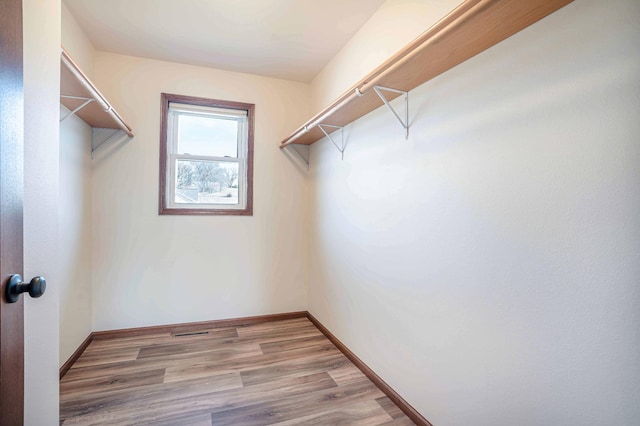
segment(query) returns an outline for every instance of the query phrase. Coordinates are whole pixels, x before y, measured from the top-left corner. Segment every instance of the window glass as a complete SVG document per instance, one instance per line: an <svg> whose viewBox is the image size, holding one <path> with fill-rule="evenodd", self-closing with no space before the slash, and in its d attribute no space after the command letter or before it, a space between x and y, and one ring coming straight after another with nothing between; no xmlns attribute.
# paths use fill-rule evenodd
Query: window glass
<svg viewBox="0 0 640 426"><path fill-rule="evenodd" d="M181 160L176 160L176 181L175 202L185 204L239 204L238 187L239 164L235 162L225 162L194 160Z"/></svg>
<svg viewBox="0 0 640 426"><path fill-rule="evenodd" d="M217 157L238 157L238 119L232 118L222 118L210 115L187 114L182 113L178 115L178 143L177 152L180 154L186 154Z"/></svg>

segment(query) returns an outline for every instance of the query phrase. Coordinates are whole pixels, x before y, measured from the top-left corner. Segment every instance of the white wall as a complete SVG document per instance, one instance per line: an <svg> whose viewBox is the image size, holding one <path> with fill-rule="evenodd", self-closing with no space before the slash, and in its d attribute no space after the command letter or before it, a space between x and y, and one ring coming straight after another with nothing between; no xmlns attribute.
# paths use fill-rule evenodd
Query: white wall
<svg viewBox="0 0 640 426"><path fill-rule="evenodd" d="M98 150L94 156L93 193L93 330L100 330L277 313L306 309L307 253L307 182L302 171L279 150L278 143L288 132L308 116L309 85L249 75L99 52L95 57L94 72L96 84L133 128L136 135L129 143L113 143ZM158 216L158 191L160 96L162 92L247 102L256 104L254 191L254 215L250 217L228 216Z"/></svg>
<svg viewBox="0 0 640 426"><path fill-rule="evenodd" d="M312 98L311 106L314 114L320 111L348 89L438 21L463 1L461 0L387 0L311 82Z"/></svg>
<svg viewBox="0 0 640 426"><path fill-rule="evenodd" d="M60 124L59 197L59 266L60 276L64 277L59 286L60 336L60 364L63 364L89 335L92 331L91 268L92 227L91 208L92 195L91 180L91 128L75 115L67 118ZM65 108L61 107L64 115L69 111Z"/></svg>
<svg viewBox="0 0 640 426"><path fill-rule="evenodd" d="M47 280L46 293L39 299L25 298L25 426L57 425L59 408L58 385L59 348L58 313L58 290L63 278L59 273L58 258L58 203L59 69L60 25L60 0L23 0L24 68L24 107L25 111L24 152L24 275L26 279L42 274Z"/></svg>
<svg viewBox="0 0 640 426"><path fill-rule="evenodd" d="M379 109L349 126L344 162L326 139L312 146L309 311L435 425L633 425L640 419L640 196L640 112L639 3L634 0L578 0L553 15L411 92L411 140L404 141L402 129L386 109Z"/></svg>
<svg viewBox="0 0 640 426"><path fill-rule="evenodd" d="M63 2L61 10L62 29L61 33L62 45L67 51L82 70L89 78L93 78L93 58L95 51L93 46L67 7Z"/></svg>
<svg viewBox="0 0 640 426"><path fill-rule="evenodd" d="M67 118L60 125L59 180L59 262L61 276L66 278L60 283L59 293L60 305L60 364L65 363L92 331L91 268L92 195L91 180L91 128L75 115ZM92 76L94 48L64 4L61 10L61 32L62 44L86 75ZM61 105L61 115L65 115L69 111Z"/></svg>

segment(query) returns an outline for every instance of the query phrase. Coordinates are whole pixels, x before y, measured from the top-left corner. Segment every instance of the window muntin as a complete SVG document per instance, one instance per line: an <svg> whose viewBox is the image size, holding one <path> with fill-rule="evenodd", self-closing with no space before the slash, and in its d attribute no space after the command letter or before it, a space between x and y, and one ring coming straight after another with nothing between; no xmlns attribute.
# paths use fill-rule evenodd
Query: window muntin
<svg viewBox="0 0 640 426"><path fill-rule="evenodd" d="M203 99L199 98L186 98L181 96L163 94L163 119L162 132L166 137L161 139L161 149L165 156L161 160L161 168L165 178L161 174L161 214L252 214L251 195L253 124L253 105Z"/></svg>

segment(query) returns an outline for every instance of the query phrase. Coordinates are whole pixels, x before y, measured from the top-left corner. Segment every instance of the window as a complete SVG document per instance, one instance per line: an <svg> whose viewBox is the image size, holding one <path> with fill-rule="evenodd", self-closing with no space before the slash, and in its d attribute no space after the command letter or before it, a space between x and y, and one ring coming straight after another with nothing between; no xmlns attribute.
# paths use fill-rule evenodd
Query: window
<svg viewBox="0 0 640 426"><path fill-rule="evenodd" d="M209 215L252 215L253 136L254 110L253 104L199 98L162 93L161 97L162 107L160 149L160 214Z"/></svg>

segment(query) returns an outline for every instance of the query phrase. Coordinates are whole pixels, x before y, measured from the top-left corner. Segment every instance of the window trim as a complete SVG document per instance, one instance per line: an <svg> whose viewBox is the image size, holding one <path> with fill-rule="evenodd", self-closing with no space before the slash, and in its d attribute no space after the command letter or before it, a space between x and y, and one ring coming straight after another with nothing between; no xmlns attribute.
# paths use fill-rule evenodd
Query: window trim
<svg viewBox="0 0 640 426"><path fill-rule="evenodd" d="M248 117L248 111L244 109L239 109L204 107L192 104L183 104L169 101L167 129L167 135L171 135L167 141L167 150L168 160L166 172L170 182L176 182L176 175L177 171L176 162L181 160L204 161L211 161L219 163L233 163L238 165L238 204L222 204L206 203L184 204L175 202L176 188L172 185L165 187L166 207L170 209L182 209L197 210L201 209L214 210L243 210L246 205L247 184L246 179L247 157ZM238 129L236 145L236 157L223 157L180 153L178 143L178 123L180 118L186 116L205 116L213 118L234 121Z"/></svg>
<svg viewBox="0 0 640 426"><path fill-rule="evenodd" d="M161 93L161 113L159 167L159 215L232 215L253 216L253 162L254 140L254 120L255 104L195 97L165 93ZM169 157L168 152L168 141L169 109L170 103L175 103L198 106L246 111L247 117L246 200L244 208L213 208L201 207L177 208L172 206L167 197L169 171L168 166ZM171 154L180 157L185 155Z"/></svg>

